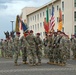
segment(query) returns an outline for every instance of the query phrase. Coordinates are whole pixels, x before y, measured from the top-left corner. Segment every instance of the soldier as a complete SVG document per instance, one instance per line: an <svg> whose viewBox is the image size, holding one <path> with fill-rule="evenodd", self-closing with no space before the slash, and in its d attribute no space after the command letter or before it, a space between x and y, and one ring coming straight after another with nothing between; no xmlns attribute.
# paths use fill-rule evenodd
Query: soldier
<svg viewBox="0 0 76 75"><path fill-rule="evenodd" d="M49 62L46 63L50 64L53 64L54 60L53 59L53 47L52 49L53 41L53 33L52 31L49 35L48 33L48 38L47 49Z"/></svg>
<svg viewBox="0 0 76 75"><path fill-rule="evenodd" d="M28 34L28 32L24 32L24 36L22 36L21 40L20 38L21 46L22 56L23 64L27 64L27 52L29 45L25 38Z"/></svg>
<svg viewBox="0 0 76 75"><path fill-rule="evenodd" d="M28 53L29 65L31 65L35 66L36 64L36 54L35 41L35 35L34 37L33 32L34 31L30 30L30 34L26 36L26 39L30 46L28 50Z"/></svg>
<svg viewBox="0 0 76 75"><path fill-rule="evenodd" d="M17 63L19 54L20 47L20 43L19 39L20 35L20 32L16 32L16 36L15 36L13 44L14 48L14 52L15 58L14 56L15 59L14 60L15 66L19 66L18 61Z"/></svg>
<svg viewBox="0 0 76 75"><path fill-rule="evenodd" d="M38 33L37 32L35 41L36 47L36 53L38 60L38 61L37 65L41 65L41 61L42 53L42 41L40 37L40 33Z"/></svg>
<svg viewBox="0 0 76 75"><path fill-rule="evenodd" d="M65 46L66 48L65 43L65 39L64 32L63 32L59 35L61 35L59 47L59 51L60 55L59 60L60 64L58 64L62 66L66 65L66 51Z"/></svg>
<svg viewBox="0 0 76 75"><path fill-rule="evenodd" d="M4 42L4 48L5 54L5 58L8 58L8 41L6 39Z"/></svg>
<svg viewBox="0 0 76 75"><path fill-rule="evenodd" d="M4 50L3 43L3 39L1 39L0 43L1 55L3 58L4 56Z"/></svg>
<svg viewBox="0 0 76 75"><path fill-rule="evenodd" d="M44 51L45 57L49 56L47 55L48 53L47 49L48 50L47 46L48 42L48 36L46 32L45 34L45 38L43 40L44 47Z"/></svg>
<svg viewBox="0 0 76 75"><path fill-rule="evenodd" d="M76 39L74 35L72 35L71 42L71 49L73 52L73 59L76 59Z"/></svg>

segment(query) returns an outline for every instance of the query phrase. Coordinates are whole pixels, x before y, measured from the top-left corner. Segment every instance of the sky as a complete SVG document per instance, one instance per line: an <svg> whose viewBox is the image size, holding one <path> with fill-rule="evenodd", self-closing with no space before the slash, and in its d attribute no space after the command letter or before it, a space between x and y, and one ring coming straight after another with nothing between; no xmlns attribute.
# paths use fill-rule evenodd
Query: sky
<svg viewBox="0 0 76 75"><path fill-rule="evenodd" d="M21 13L21 9L25 7L39 7L51 1L52 0L0 0L0 39L3 39L1 38L5 39L5 37L4 32L9 31L9 32L12 31L12 23L9 21L14 21L13 26L13 30L15 30L15 25L16 15L20 14Z"/></svg>

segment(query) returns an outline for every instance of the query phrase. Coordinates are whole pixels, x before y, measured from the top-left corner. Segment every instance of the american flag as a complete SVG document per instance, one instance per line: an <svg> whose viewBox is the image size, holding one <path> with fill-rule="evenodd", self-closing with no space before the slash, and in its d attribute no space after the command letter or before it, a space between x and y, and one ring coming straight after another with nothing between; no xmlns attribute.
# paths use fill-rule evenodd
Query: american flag
<svg viewBox="0 0 76 75"><path fill-rule="evenodd" d="M55 23L54 11L54 8L52 4L52 13L50 23L49 27L50 31L53 30Z"/></svg>

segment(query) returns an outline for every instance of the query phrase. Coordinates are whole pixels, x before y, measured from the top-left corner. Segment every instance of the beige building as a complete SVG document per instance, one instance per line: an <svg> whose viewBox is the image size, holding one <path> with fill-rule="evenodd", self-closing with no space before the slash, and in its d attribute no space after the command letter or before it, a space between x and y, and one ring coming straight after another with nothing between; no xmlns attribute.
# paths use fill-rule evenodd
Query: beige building
<svg viewBox="0 0 76 75"><path fill-rule="evenodd" d="M38 32L42 33L41 34L42 40L44 38L44 34L45 30L44 31L44 26L43 21L44 23L44 19L46 16L46 10L48 5L49 11L49 21L51 17L52 7L52 3L54 7L55 24L55 28L54 26L55 31L57 31L58 25L59 10L60 7L62 9L62 13L63 25L63 29L62 30L67 34L70 36L72 36L70 35L76 33L76 0L51 0L51 1L41 7L37 8L32 8L31 6L31 10L29 7L28 11L29 9L28 13L27 10L25 7L22 11L22 19L25 20L26 20L27 24L28 26L29 24L29 29L30 29L34 30L34 34L36 34ZM26 11L27 13L25 13Z"/></svg>

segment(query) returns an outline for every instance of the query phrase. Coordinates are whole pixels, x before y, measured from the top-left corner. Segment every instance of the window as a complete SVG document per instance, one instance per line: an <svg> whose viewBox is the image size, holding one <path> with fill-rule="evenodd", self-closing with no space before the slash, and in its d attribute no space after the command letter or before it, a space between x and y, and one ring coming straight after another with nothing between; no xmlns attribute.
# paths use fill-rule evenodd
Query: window
<svg viewBox="0 0 76 75"><path fill-rule="evenodd" d="M33 26L33 31L34 29L34 24Z"/></svg>
<svg viewBox="0 0 76 75"><path fill-rule="evenodd" d="M76 8L76 0L74 0L74 5Z"/></svg>
<svg viewBox="0 0 76 75"><path fill-rule="evenodd" d="M43 11L43 16L44 18L45 14Z"/></svg>
<svg viewBox="0 0 76 75"><path fill-rule="evenodd" d="M35 16L35 22L36 20L36 14Z"/></svg>
<svg viewBox="0 0 76 75"><path fill-rule="evenodd" d="M62 1L62 9L64 12L64 1Z"/></svg>
<svg viewBox="0 0 76 75"><path fill-rule="evenodd" d="M33 19L34 21L34 17L33 15Z"/></svg>
<svg viewBox="0 0 76 75"><path fill-rule="evenodd" d="M76 10L74 13L74 21L76 21Z"/></svg>
<svg viewBox="0 0 76 75"><path fill-rule="evenodd" d="M50 8L49 11L49 16L51 16L51 12L52 13Z"/></svg>
<svg viewBox="0 0 76 75"><path fill-rule="evenodd" d="M35 32L36 30L36 23L35 25Z"/></svg>
<svg viewBox="0 0 76 75"><path fill-rule="evenodd" d="M45 32L43 32L43 36L45 36Z"/></svg>
<svg viewBox="0 0 76 75"><path fill-rule="evenodd" d="M64 15L62 15L62 20L64 24Z"/></svg>
<svg viewBox="0 0 76 75"><path fill-rule="evenodd" d="M39 14L37 14L37 20L39 20Z"/></svg>
<svg viewBox="0 0 76 75"><path fill-rule="evenodd" d="M40 18L42 16L40 12Z"/></svg>
<svg viewBox="0 0 76 75"><path fill-rule="evenodd" d="M76 35L76 24L74 27L74 32Z"/></svg>
<svg viewBox="0 0 76 75"><path fill-rule="evenodd" d="M59 18L57 16L57 22L59 22Z"/></svg>
<svg viewBox="0 0 76 75"><path fill-rule="evenodd" d="M42 23L40 23L40 27L42 27Z"/></svg>
<svg viewBox="0 0 76 75"><path fill-rule="evenodd" d="M57 6L57 11L59 8L57 4Z"/></svg>
<svg viewBox="0 0 76 75"><path fill-rule="evenodd" d="M39 23L38 25L38 31L39 29Z"/></svg>

